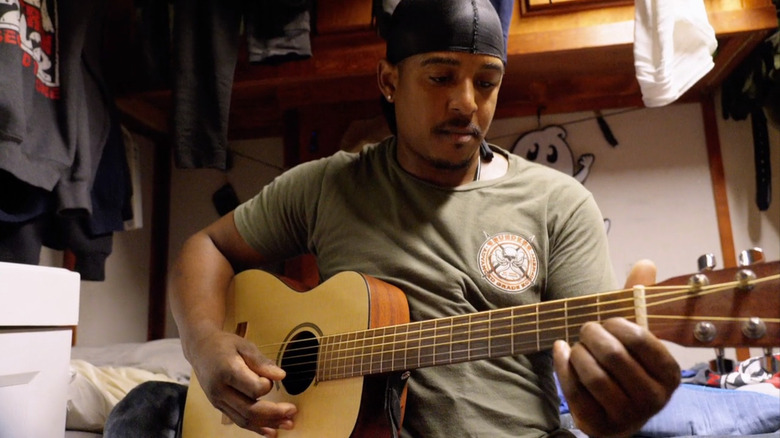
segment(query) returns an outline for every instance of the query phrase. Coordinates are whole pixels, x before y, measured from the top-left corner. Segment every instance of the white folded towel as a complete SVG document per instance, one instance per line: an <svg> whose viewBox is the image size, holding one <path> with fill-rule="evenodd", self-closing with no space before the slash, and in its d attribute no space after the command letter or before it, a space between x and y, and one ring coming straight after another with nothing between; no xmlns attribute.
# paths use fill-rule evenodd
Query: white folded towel
<svg viewBox="0 0 780 438"><path fill-rule="evenodd" d="M648 107L658 107L674 102L708 72L714 67L712 56L718 46L714 30L708 20L703 0L635 0L634 60L637 79L640 85L644 104Z"/></svg>

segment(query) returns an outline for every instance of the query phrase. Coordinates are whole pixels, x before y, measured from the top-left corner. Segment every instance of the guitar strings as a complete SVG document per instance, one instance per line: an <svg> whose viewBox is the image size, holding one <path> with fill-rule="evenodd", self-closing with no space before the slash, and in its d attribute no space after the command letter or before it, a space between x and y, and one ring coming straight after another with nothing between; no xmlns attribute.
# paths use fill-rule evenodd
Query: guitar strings
<svg viewBox="0 0 780 438"><path fill-rule="evenodd" d="M363 339L348 339L345 341L340 341L330 344L342 346L335 349L341 355L332 360L338 361L336 368L346 368L353 358L366 356L365 353L350 356L345 352L352 351L365 350L365 345L359 346L355 343L370 339L374 339L383 340L387 338L391 338L392 342L376 343L372 344L381 351L382 348L389 345L395 347L399 342L397 333L385 334L380 335L370 335ZM412 339L411 342L415 342L419 341L421 344L426 340L434 340L438 338L448 339L454 334L459 334L451 331L450 328L457 328L458 326L443 325L424 329L419 333L432 332L435 334L426 338ZM575 328L579 326L575 324L567 324L563 326L551 327L546 327L545 330L557 330ZM542 342L546 343L561 337L557 336L553 338L524 342L528 345L538 344ZM515 336L537 332L535 331L519 332L512 332L506 335L500 335L503 337L514 335ZM484 324L489 321L471 321L460 326L473 326L479 324ZM623 310L629 310L633 311L633 305L624 309L614 309L608 312L599 312L600 314L611 313ZM382 362L386 362L380 358L379 362L370 362L367 364L360 363L361 369L365 364L372 368L374 364L379 363L381 368ZM591 307L604 304L612 304L616 301L603 303L593 303L586 306L580 306L579 308ZM473 343L491 339L489 336L484 338L474 338L469 340ZM411 350L418 350L424 348L432 349L434 347L422 345ZM426 359L434 357L442 354L433 352L425 357ZM528 315L523 315L509 317L509 319L528 318ZM381 352L383 354L388 355L394 355L397 350ZM686 290L685 296L677 299L687 298L691 297L691 293ZM389 328L377 328L373 332L385 331ZM711 291L706 293L714 293L722 289L711 288ZM380 353L372 352L367 356L375 356ZM536 324L535 321L531 323L524 323L520 325ZM476 330L476 332L487 331L488 329ZM309 354L310 357L316 358L316 354ZM668 295L675 294L677 291L665 294ZM589 316L586 314L577 317L584 317ZM573 310L577 307L572 307L567 310ZM345 335L333 335L330 337L341 336ZM357 365L352 361L353 368ZM489 323L498 322L501 320L496 320ZM697 295L704 295L703 291ZM535 307L533 305L522 307ZM651 307L657 303L651 303ZM553 313L551 312L539 312L542 313ZM748 319L746 318L734 318L737 319ZM360 374L371 374L369 373L357 373ZM492 339L498 339L498 337L493 337ZM662 294L657 294L654 298ZM675 318L680 318L676 314ZM448 344L441 344L440 345L445 346ZM344 344L348 347L343 348ZM457 354L463 352L454 352ZM577 297L580 298L588 298L586 297ZM624 302L628 300L620 300ZM591 315L599 314L599 313L595 313ZM405 342L409 342L408 338ZM340 352L344 352L342 356Z"/></svg>
<svg viewBox="0 0 780 438"><path fill-rule="evenodd" d="M329 339L353 335L358 332L323 337L322 345L327 346L327 352L332 357L320 363L331 363L330 367L323 365L322 369L336 369L335 373L326 376L333 379L359 375L371 374L378 363L382 373L384 364L389 362L391 366L396 362L395 356L397 352L418 351L417 361L427 363L439 356L448 356L457 355L457 359L470 360L472 356L480 358L493 347L488 341L511 337L547 332L564 331L568 341L578 336L569 336L568 330L578 329L581 324L570 323L554 326L545 326L543 330L515 331L520 326L534 325L538 327L540 323L536 320L508 326L501 326L502 321L511 323L516 320L535 318L536 314L524 314L492 319L474 321L469 315L461 315L447 319L453 322L457 319L468 319L465 323L436 326L422 328L426 321L405 324L398 326L382 327L365 331L366 336L362 338L355 338L330 342ZM484 347L480 347L475 350L437 353L434 345L422 345L427 341L432 341L464 335L453 331L461 328L484 326L472 331L473 334L490 333L493 324L511 332L493 336L473 337L466 339L470 344L489 343ZM671 292L660 293L645 298L652 301L645 306L650 307L671 302L714 293L733 287L737 282L707 287L695 293L677 286L648 287L652 290L671 290ZM562 314L562 318L555 318L544 323L567 321L568 313L578 310L630 302L631 306L583 314L575 314L576 319L613 314L625 311L634 312L633 296L617 300L590 302L585 305L553 310L540 311L538 315L557 313ZM537 336L534 340L522 342L518 348L512 343L510 354L517 354L515 350L522 352L525 347L542 344L546 347L561 336L542 338ZM308 362L296 362L296 366L316 365L318 353L312 353L310 347L302 349L307 354L295 356L296 347L292 346L286 350L292 354L286 358L314 359ZM386 333L401 326L420 326L419 338L399 340L397 332ZM488 316L500 312L510 312L561 303L554 301L509 308L500 309L472 315ZM577 297L561 301L567 302L600 299L607 295L620 295L630 291L629 289L610 293ZM649 316L660 319L678 319L696 320L701 318L676 315ZM707 317L708 320L745 320L748 318ZM372 361L356 363L354 358L371 357ZM439 346L456 345L462 341L440 343ZM372 340L371 346L357 345L367 340ZM421 349L431 350L430 354L421 355ZM774 276L755 281L766 281L780 276ZM420 344L411 348L407 347L410 342ZM376 351L366 353L365 348L371 348ZM780 322L780 320L767 319L767 322ZM363 368L369 368L371 372L363 373ZM383 356L389 356L389 360L382 360ZM260 348L264 349L274 344L269 344ZM378 361L373 360L376 355L380 356ZM392 350L383 351L388 345ZM631 319L632 315L624 315ZM408 335L407 331L400 335ZM400 344L408 344L401 348ZM655 301L660 298L668 299ZM357 366L358 372L353 371ZM404 366L410 361L406 360Z"/></svg>
<svg viewBox="0 0 780 438"><path fill-rule="evenodd" d="M422 340L440 338L447 339L452 337L455 333L447 330L451 328L451 326L434 327L423 330L428 332L435 331L434 336L427 338L422 338ZM342 368L346 370L350 365L354 368L358 365L350 361L356 357L366 356L364 353L356 356L351 356L344 354L346 355L340 355L330 361L336 361L336 368ZM341 348L338 350L343 352L365 350L365 346L357 345L364 339L349 339L345 341L336 342L335 344L347 345L346 350L345 348ZM380 336L374 336L373 338L378 339L393 338L391 342L386 342L383 344L375 344L379 347L389 345L395 347L399 342L397 333L388 334L384 333ZM367 364L363 363L360 364L361 372L350 372L345 375L341 373L334 378L344 377L350 375L359 374L357 375L370 374L372 373L362 373L362 369L366 364L373 369L375 364L379 363L381 369L383 363L388 361L380 358L378 362L371 361ZM525 344L530 345L534 343L538 344L543 341L546 344L560 337L557 336L553 338L539 340L526 342ZM514 336L531 333L533 332L512 332L508 334L492 337L492 339L498 339L499 337ZM576 328L579 326L575 324L568 324L564 326L546 328L546 330L552 330L566 328ZM423 356L427 360L441 354L433 351L429 355ZM398 349L382 352L381 354L393 356ZM473 343L486 339L490 340L490 337L480 339L478 338L469 340ZM487 321L477 321L479 322L468 324L470 325L483 324ZM622 310L633 310L633 307L628 307L630 308L613 310L612 312ZM373 356L381 353L372 352L367 355L374 357ZM432 349L434 347L421 345L422 348ZM481 353L477 352L474 356L479 356L485 353ZM604 304L602 303L590 304L589 307L599 304ZM420 347L414 347L413 350L419 350ZM391 364L394 361L394 357L390 359ZM412 342L418 341L418 339L411 339ZM464 352L454 352L456 355ZM446 346L448 343L445 343L440 346ZM511 317L511 319L517 319L517 317ZM410 342L407 338L404 342ZM365 339L372 339L371 336ZM451 352L444 355L451 355ZM309 356L316 357L316 354ZM714 293L716 290L708 293ZM493 347L487 347L484 349L491 348ZM585 308L589 306L581 306ZM676 314L675 318L679 318ZM488 331L484 329L480 331ZM740 319L747 319L745 318L737 318ZM376 330L383 330L381 328Z"/></svg>
<svg viewBox="0 0 780 438"><path fill-rule="evenodd" d="M532 313L518 314L507 318L489 319L474 321L468 317L477 315L486 316L494 313L527 310L560 303L564 301L573 300L601 299L606 295L620 295L633 291L628 289L603 294L578 297L571 299L537 303L510 308L505 308L468 315L460 315L443 319L469 319L467 323L432 327L419 330L420 333L430 332L438 329L466 327L478 324L494 323L523 318L534 318L532 322L520 324L520 325L537 324L535 317L566 311L572 312L588 308L612 305L619 303L630 303L630 306L593 313L577 315L582 318L605 315L621 311L634 310L634 303L633 296L614 301L599 301L582 306L568 307L563 310L559 309L545 310ZM433 320L428 320L402 324L398 326L380 327L360 332L352 332L322 336L324 341L339 336L343 337L363 333L371 333L391 329L395 327L433 324ZM275 351L281 346L286 345L290 346L300 341L293 341L287 343L265 344L260 349L270 348ZM367 335L364 339L377 339L378 335ZM665 286L657 289L671 288L678 290L679 286ZM337 345L340 343L331 341L329 345ZM423 341L429 338L422 337L418 339ZM294 346L287 351L296 351ZM550 327L547 329L553 329L561 327ZM388 337L394 335L382 335Z"/></svg>
<svg viewBox="0 0 780 438"><path fill-rule="evenodd" d="M565 310L539 311L539 315L559 314L559 318L550 318L545 321L543 330L539 329L541 323L537 322L534 315L519 315L420 329L419 337L407 338L408 333L391 333L367 337L381 342L370 344L367 354L359 339L334 342L333 351L327 346L324 352L327 357L322 363L322 375L329 380L351 376L406 369L411 363L418 367L443 363L452 363L485 358L494 355L512 355L549 348L556 339L565 339L570 342L578 339L579 327L586 322L591 321L590 316L623 316L633 319L633 305L589 314L576 315L583 321L575 322L568 318ZM404 353L397 359L395 353L403 353L416 350L417 354L410 360ZM463 350L453 352L452 345L468 344ZM599 305L593 304L577 307L582 309ZM619 301L633 304L633 298ZM469 329L467 333L456 331L463 328ZM367 363L359 360L367 357L371 360ZM456 340L452 339L466 335L466 339ZM508 340L509 344L499 343ZM517 338L525 339L517 342ZM632 314L625 313L632 310Z"/></svg>
<svg viewBox="0 0 780 438"><path fill-rule="evenodd" d="M551 305L557 301L543 302L520 306L513 308L505 308L465 315L459 315L441 319L445 320L470 319L465 323L449 325L441 325L413 330L422 334L444 329L468 327L480 324L497 323L524 318L529 319L533 318L533 322L523 323L518 325L537 324L536 319L537 315L542 316L555 313L560 313L564 311L560 309L546 310L533 313L518 314L513 316L495 319L483 319L474 321L470 317L482 316L490 318L489 315L502 312L519 311ZM376 332L384 331L399 327L408 327L430 325L435 324L434 320L428 320L401 324L396 326L380 327L359 332L349 332L322 336L323 342L329 345L343 345L356 340L336 341L330 341L334 338L355 335L362 333L368 334L362 339L379 339L394 336L398 333L377 335ZM590 304L585 306L569 307L565 310L574 311L596 306L611 305L618 303L630 302L632 306L594 313L578 315L576 316L585 318L597 315L603 315L626 310L633 310L633 297L624 299ZM286 343L264 344L259 348L277 351L280 346L297 344L304 341L293 341ZM441 335L430 337L421 336L415 340L424 341ZM629 292L629 290L611 292L610 294L619 294ZM297 347L287 348L287 351L296 351ZM595 298L595 295L576 298ZM515 334L522 334L522 331Z"/></svg>

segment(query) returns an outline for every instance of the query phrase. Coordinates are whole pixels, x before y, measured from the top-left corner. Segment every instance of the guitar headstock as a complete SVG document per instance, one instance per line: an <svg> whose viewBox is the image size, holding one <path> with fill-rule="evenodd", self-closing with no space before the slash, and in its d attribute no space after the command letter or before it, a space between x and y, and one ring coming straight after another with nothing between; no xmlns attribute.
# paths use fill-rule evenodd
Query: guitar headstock
<svg viewBox="0 0 780 438"><path fill-rule="evenodd" d="M694 347L761 347L768 348L780 346L780 261L774 261L718 270L704 267L699 273L672 278L647 288L646 298L649 329L660 338L685 346Z"/></svg>

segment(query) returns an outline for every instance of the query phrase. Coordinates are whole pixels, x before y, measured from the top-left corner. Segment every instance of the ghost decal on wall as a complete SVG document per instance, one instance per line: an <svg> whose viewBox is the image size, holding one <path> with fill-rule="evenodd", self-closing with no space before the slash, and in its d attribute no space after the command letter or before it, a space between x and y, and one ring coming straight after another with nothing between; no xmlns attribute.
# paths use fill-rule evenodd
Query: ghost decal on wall
<svg viewBox="0 0 780 438"><path fill-rule="evenodd" d="M512 147L511 152L532 161L552 168L572 176L583 185L589 174L595 161L595 156L590 153L583 154L577 160L577 165L575 169L574 155L566 139L567 133L562 126L552 125L522 134ZM610 225L610 219L604 218L605 230L609 231Z"/></svg>
<svg viewBox="0 0 780 438"><path fill-rule="evenodd" d="M578 166L575 170L574 155L566 140L567 133L562 126L552 125L523 134L515 143L511 151L515 154L523 157L530 161L545 165L570 175L583 184L588 176L595 159L593 154L583 154L577 161Z"/></svg>

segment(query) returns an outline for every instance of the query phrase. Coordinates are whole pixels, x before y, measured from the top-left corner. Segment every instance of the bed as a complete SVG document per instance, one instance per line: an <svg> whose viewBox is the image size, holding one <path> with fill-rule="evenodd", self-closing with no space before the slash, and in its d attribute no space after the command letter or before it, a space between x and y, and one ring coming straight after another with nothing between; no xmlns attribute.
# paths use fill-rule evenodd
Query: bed
<svg viewBox="0 0 780 438"><path fill-rule="evenodd" d="M162 339L146 342L116 344L103 347L72 347L71 355L65 438L78 438L101 437L109 414L122 399L133 389L142 384L156 382L186 389L190 378L191 368L183 355L179 339Z"/></svg>
<svg viewBox="0 0 780 438"><path fill-rule="evenodd" d="M110 412L129 392L140 384L155 385L150 391L160 393L166 390L171 398L185 395L191 370L181 351L179 339L163 339L148 342L119 344L102 347L73 347L71 361L71 376L69 388L66 438L93 438L103 436L103 429ZM641 437L735 436L768 437L780 437L780 388L768 382L757 383L734 389L715 388L693 383L684 383L675 393L671 401L659 414L652 418L636 436ZM566 402L561 400L561 423L579 437L587 437L574 426ZM151 401L166 404L161 410L167 409L176 402L166 403L165 396L157 396ZM124 406L138 403L136 399L129 403L125 400ZM169 436L157 433L155 437ZM780 373L773 378L780 379ZM183 388L178 394L176 388ZM143 437L152 435L138 434Z"/></svg>
<svg viewBox="0 0 780 438"><path fill-rule="evenodd" d="M758 388L728 389L715 388L693 384L682 384L674 394L668 405L658 414L649 420L635 437L682 437L699 436L714 437L737 436L762 437L780 437L780 390L767 383ZM575 428L570 415L562 407L562 423L567 426L579 437L588 437Z"/></svg>

